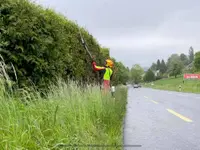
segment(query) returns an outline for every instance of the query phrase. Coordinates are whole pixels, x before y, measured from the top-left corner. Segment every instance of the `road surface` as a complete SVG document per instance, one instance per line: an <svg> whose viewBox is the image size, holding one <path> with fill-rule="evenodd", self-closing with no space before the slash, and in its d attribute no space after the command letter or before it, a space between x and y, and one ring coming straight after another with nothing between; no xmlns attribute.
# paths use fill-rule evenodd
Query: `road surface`
<svg viewBox="0 0 200 150"><path fill-rule="evenodd" d="M141 145L141 147L124 147L124 150L136 150L134 149L143 150L200 150L200 94L194 94L166 91L143 88L136 89L130 88L128 94L128 98L127 113L125 118L124 133L124 145Z"/></svg>

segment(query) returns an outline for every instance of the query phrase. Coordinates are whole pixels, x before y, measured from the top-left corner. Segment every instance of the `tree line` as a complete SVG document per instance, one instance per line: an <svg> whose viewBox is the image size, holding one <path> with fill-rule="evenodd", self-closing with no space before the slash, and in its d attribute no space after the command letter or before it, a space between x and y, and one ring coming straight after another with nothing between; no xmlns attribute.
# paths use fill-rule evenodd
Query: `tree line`
<svg viewBox="0 0 200 150"><path fill-rule="evenodd" d="M152 81L159 79L166 78L173 76L176 78L178 75L182 75L184 73L194 73L200 71L200 56L199 58L200 52L196 52L195 54L193 47L191 46L189 49L188 54L181 53L180 55L178 54L173 54L168 58L166 62L165 62L163 58L162 60L158 59L156 63L152 63L151 67L148 70L145 75L144 80L145 81L147 82Z"/></svg>
<svg viewBox="0 0 200 150"><path fill-rule="evenodd" d="M173 77L174 75L175 79L178 75L182 75L184 73L192 73L199 72L200 70L200 51L198 51L195 53L193 48L192 45L189 49L188 54L180 53L182 54L177 54L175 53L171 55L168 59L158 59L157 61L153 62L149 69L145 72L143 68L138 64L134 65L133 66L130 71L130 79L132 83L147 82L149 82L157 80L164 78Z"/></svg>
<svg viewBox="0 0 200 150"><path fill-rule="evenodd" d="M58 78L69 79L87 83L98 83L101 75L97 74L92 70L91 61L82 44L79 33L79 28L92 54L96 56L96 62L103 65L106 58L111 58L114 60L116 73L113 80L113 84L122 84L126 82L129 70L122 63L117 61L109 55L109 48L100 46L95 38L85 29L78 26L75 22L71 21L64 16L55 12L53 9L46 9L27 0L3 0L0 4L0 53L7 65L12 65L15 69L9 69L8 73L11 78L19 87L30 86L34 85L39 88L46 88L51 83L56 82Z"/></svg>

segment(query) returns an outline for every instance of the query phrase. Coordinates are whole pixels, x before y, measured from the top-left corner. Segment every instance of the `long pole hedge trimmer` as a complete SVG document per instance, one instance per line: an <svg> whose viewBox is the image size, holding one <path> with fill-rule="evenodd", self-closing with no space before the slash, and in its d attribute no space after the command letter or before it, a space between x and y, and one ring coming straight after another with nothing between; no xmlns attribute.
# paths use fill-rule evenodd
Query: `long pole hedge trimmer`
<svg viewBox="0 0 200 150"><path fill-rule="evenodd" d="M86 51L89 55L92 61L94 61L94 59L91 54L87 46L86 42L85 42L81 33L81 31L79 27L78 26L80 37L81 37L81 41ZM99 71L97 74L97 79L99 83L101 86L101 80L99 78ZM100 89L101 89L101 87L100 85Z"/></svg>
<svg viewBox="0 0 200 150"><path fill-rule="evenodd" d="M84 46L84 47L92 60L93 60L93 58L85 42L81 33L80 29L79 27L79 32L81 39L81 41Z"/></svg>

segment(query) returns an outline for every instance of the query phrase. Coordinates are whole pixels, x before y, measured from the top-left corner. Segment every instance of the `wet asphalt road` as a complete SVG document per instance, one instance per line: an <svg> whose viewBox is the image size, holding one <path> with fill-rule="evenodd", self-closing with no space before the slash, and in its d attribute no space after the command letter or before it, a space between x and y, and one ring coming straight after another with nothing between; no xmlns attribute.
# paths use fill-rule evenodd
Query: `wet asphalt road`
<svg viewBox="0 0 200 150"><path fill-rule="evenodd" d="M195 94L183 93L167 91L158 90L143 88L135 89L131 88L129 89L128 98L127 113L126 115L124 129L124 145L141 145L141 147L125 147L124 150L133 150L137 149L140 150L200 150L200 94Z"/></svg>

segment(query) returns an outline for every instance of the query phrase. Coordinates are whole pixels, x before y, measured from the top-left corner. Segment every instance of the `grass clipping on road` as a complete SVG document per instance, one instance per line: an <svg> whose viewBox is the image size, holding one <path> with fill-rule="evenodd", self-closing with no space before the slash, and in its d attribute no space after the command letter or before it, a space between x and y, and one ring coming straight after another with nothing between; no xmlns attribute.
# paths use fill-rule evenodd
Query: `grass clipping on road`
<svg viewBox="0 0 200 150"><path fill-rule="evenodd" d="M82 89L74 83L66 84L62 82L59 82L59 86L52 86L46 99L44 99L39 96L31 96L31 93L26 93L26 96L22 97L16 97L9 95L5 95L5 88L0 88L0 149L51 149L60 148L59 145L64 144L83 144L81 145L90 144L114 144L118 145L123 143L123 131L122 133L123 120L125 113L127 94L127 88L117 88L116 93L116 98L115 100L108 96L102 96L98 87L94 86L88 86L88 89ZM26 103L22 102L26 99Z"/></svg>
<svg viewBox="0 0 200 150"><path fill-rule="evenodd" d="M184 81L183 83L183 78L184 77L180 76L176 78L170 78L158 80L154 82L153 81L154 85L151 85L151 83L146 84L145 86L148 87L158 89L164 90L177 91L193 93L200 93L200 81L198 80L184 80ZM181 86L181 89L178 87Z"/></svg>

